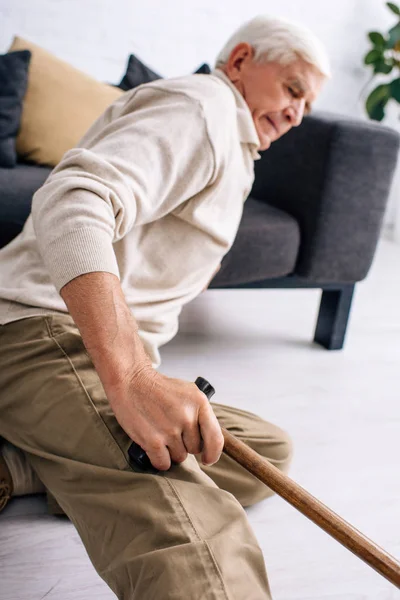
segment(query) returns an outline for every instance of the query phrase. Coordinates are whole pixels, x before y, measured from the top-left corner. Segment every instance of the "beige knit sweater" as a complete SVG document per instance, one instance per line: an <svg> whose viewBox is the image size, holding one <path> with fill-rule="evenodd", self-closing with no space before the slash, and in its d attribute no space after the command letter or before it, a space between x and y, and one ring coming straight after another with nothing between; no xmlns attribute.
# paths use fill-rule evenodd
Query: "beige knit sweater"
<svg viewBox="0 0 400 600"><path fill-rule="evenodd" d="M76 148L69 150L33 198L32 211L20 235L0 251L0 324L31 316L68 311L58 291L80 274L97 271L109 272L118 276L127 302L138 323L140 336L155 368L161 363L158 348L176 335L181 307L200 293L233 243L241 218L244 202L251 188L259 141L250 112L243 98L221 70L215 70L212 75L195 75L149 83L124 94L108 108L89 130Z"/></svg>

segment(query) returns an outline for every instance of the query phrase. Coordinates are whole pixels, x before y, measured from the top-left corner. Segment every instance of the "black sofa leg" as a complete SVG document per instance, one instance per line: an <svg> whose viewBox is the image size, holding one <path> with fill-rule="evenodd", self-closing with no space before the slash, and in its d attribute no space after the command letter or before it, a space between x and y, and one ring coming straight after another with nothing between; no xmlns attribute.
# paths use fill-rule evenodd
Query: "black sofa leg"
<svg viewBox="0 0 400 600"><path fill-rule="evenodd" d="M355 286L355 284L343 285L340 289L334 290L323 290L322 292L319 313L315 332L314 341L319 344L330 350L340 350L343 346Z"/></svg>

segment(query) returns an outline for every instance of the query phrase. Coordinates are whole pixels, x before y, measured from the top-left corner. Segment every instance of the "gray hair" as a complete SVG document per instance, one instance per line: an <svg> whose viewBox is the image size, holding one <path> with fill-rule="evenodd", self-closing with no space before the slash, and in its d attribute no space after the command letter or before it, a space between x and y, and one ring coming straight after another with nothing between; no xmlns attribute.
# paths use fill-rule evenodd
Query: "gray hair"
<svg viewBox="0 0 400 600"><path fill-rule="evenodd" d="M267 15L259 15L241 26L229 39L217 57L215 66L219 67L227 63L231 52L238 43L245 42L249 43L255 51L254 58L255 62L278 62L283 65L287 65L300 58L313 65L324 77L330 77L331 73L328 56L324 47L317 37L307 28L284 19L271 17Z"/></svg>

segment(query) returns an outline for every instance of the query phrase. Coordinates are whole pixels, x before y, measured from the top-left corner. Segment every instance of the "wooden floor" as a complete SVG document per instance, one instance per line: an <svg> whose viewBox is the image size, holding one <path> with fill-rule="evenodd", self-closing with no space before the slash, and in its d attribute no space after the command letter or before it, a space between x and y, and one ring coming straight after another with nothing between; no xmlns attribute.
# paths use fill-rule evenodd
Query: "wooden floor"
<svg viewBox="0 0 400 600"><path fill-rule="evenodd" d="M259 290L207 291L182 312L180 333L163 351L162 371L167 374L193 380L200 375L210 380L217 390L215 400L253 411L287 429L292 435L296 452L291 474L294 479L389 552L400 558L400 247L383 240L368 280L357 287L346 347L342 352L327 352L311 343L320 292L312 290ZM389 600L400 598L400 592L279 498L275 497L247 510L249 519L262 547L275 600ZM115 597L96 575L72 526L68 521L46 516L43 498L15 499L0 516L0 600L107 600Z"/></svg>

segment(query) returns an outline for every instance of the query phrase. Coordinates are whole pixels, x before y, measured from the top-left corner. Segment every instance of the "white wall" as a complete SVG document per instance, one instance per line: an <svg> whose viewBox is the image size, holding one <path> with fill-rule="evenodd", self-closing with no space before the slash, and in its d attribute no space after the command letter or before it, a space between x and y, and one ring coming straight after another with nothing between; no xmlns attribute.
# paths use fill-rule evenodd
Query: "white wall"
<svg viewBox="0 0 400 600"><path fill-rule="evenodd" d="M152 68L164 76L175 76L191 72L204 61L212 64L219 49L234 30L243 22L259 13L266 12L299 21L308 26L324 41L331 59L334 77L325 87L316 105L322 109L365 118L360 92L370 76L362 64L362 58L368 46L366 32L375 29L380 30L386 27L394 20L382 0L335 0L329 3L318 0L248 0L148 0L141 2L130 0L0 0L0 52L6 52L14 34L26 37L100 80L117 84L123 75L129 53L135 53ZM389 221L394 219L395 209L393 201L388 214Z"/></svg>

